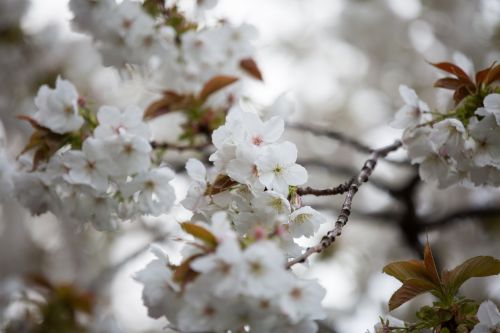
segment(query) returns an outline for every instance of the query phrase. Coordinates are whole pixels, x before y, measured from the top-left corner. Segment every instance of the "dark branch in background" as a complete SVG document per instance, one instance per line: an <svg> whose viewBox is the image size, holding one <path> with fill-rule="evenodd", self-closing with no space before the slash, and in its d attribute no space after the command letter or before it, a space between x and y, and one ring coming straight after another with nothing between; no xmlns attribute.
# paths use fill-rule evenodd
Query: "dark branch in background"
<svg viewBox="0 0 500 333"><path fill-rule="evenodd" d="M402 203L404 209L398 220L398 224L405 240L408 246L416 252L420 257L423 253L423 245L420 241L419 237L420 231L419 226L423 223L417 214L415 202L415 193L421 181L417 171L415 173L406 184L406 185L399 189L391 191L390 193L394 198Z"/></svg>
<svg viewBox="0 0 500 333"><path fill-rule="evenodd" d="M367 160L358 175L350 186L335 225L334 229L328 232L317 245L309 248L301 255L288 262L287 267L289 268L295 264L303 262L312 254L321 252L332 244L336 238L340 236L343 228L347 222L351 211L352 201L359 188L363 183L368 181L379 159L400 148L403 144L399 140L390 145L379 149L374 149L371 158Z"/></svg>
<svg viewBox="0 0 500 333"><path fill-rule="evenodd" d="M370 154L375 152L375 150L353 138L349 137L342 133L333 130L327 129L317 126L303 124L293 123L287 123L287 127L290 128L302 131L306 131L318 136L323 136L340 142L341 143L351 147L363 153ZM388 160L383 157L386 162L393 164L404 166L410 165L409 161L402 161Z"/></svg>
<svg viewBox="0 0 500 333"><path fill-rule="evenodd" d="M466 209L459 211L453 212L440 218L434 220L430 220L430 222L422 223L418 226L420 232L425 232L426 230L430 230L447 226L453 223L460 222L467 219L484 219L489 218L500 217L500 207L496 206L489 206L485 207L473 208Z"/></svg>

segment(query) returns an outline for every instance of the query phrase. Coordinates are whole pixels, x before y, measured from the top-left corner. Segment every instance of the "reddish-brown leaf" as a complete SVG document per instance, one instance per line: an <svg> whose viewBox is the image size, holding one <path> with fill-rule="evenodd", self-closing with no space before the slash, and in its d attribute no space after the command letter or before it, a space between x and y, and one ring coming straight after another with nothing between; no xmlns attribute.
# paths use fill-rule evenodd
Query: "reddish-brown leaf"
<svg viewBox="0 0 500 333"><path fill-rule="evenodd" d="M434 284L440 286L441 283L437 268L432 253L429 243L427 241L424 247L424 263L426 270L427 274L431 279Z"/></svg>
<svg viewBox="0 0 500 333"><path fill-rule="evenodd" d="M223 192L227 190L236 184L238 183L226 175L218 175L213 184L210 184L207 188L205 195L214 195Z"/></svg>
<svg viewBox="0 0 500 333"><path fill-rule="evenodd" d="M26 275L26 279L31 283L35 284L36 286L44 288L48 290L53 290L54 288L53 284L43 275L34 273L36 274L30 274Z"/></svg>
<svg viewBox="0 0 500 333"><path fill-rule="evenodd" d="M463 85L463 81L453 78L443 78L438 80L434 83L434 87L441 88L449 89L454 90L462 85Z"/></svg>
<svg viewBox="0 0 500 333"><path fill-rule="evenodd" d="M460 67L452 63L448 62L442 62L438 63L429 63L433 66L456 76L461 79L469 83L473 84L472 80L469 77Z"/></svg>
<svg viewBox="0 0 500 333"><path fill-rule="evenodd" d="M453 98L456 104L457 104L461 101L466 97L470 95L471 95L472 91L470 86L463 85L456 89L453 95Z"/></svg>
<svg viewBox="0 0 500 333"><path fill-rule="evenodd" d="M39 124L38 121L31 117L27 115L18 115L17 118L21 120L28 121L32 127L38 130L50 131L49 129Z"/></svg>
<svg viewBox="0 0 500 333"><path fill-rule="evenodd" d="M194 103L194 99L192 96L179 94L171 91L166 91L163 98L149 105L144 113L143 118L146 120L153 119L157 117L168 113L182 110L187 108Z"/></svg>
<svg viewBox="0 0 500 333"><path fill-rule="evenodd" d="M214 93L237 81L238 78L231 76L226 76L220 75L222 76L216 76L207 81L203 87L199 95L198 99L201 104L205 102L208 97Z"/></svg>
<svg viewBox="0 0 500 333"><path fill-rule="evenodd" d="M457 292L461 285L469 279L475 277L482 277L496 275L500 274L500 260L494 258L490 256L479 256L470 259L459 265L452 270L445 273L447 286L453 293Z"/></svg>
<svg viewBox="0 0 500 333"><path fill-rule="evenodd" d="M409 260L407 261L394 262L387 265L383 268L383 272L394 277L403 283L407 280L412 279L419 279L426 280L432 282L427 275L426 271L426 267L422 261L414 260Z"/></svg>
<svg viewBox="0 0 500 333"><path fill-rule="evenodd" d="M186 232L196 238L201 240L211 247L215 247L217 244L217 240L216 238L210 231L203 227L193 223L186 222L181 224L181 228Z"/></svg>
<svg viewBox="0 0 500 333"><path fill-rule="evenodd" d="M486 80L494 66L494 63L493 65L489 67L484 69L477 72L475 77L476 81L476 84L479 86Z"/></svg>
<svg viewBox="0 0 500 333"><path fill-rule="evenodd" d="M500 80L500 64L495 66L494 66L488 74L487 78L485 78L484 83L487 85Z"/></svg>
<svg viewBox="0 0 500 333"><path fill-rule="evenodd" d="M247 73L253 77L258 80L263 81L263 77L261 72L256 62L251 58L247 58L240 61L240 67Z"/></svg>
<svg viewBox="0 0 500 333"><path fill-rule="evenodd" d="M87 313L91 313L94 301L93 296L89 293L85 293L78 290L75 285L69 284L61 284L56 287L54 291L58 298L62 301L71 305L75 309Z"/></svg>
<svg viewBox="0 0 500 333"><path fill-rule="evenodd" d="M200 257L204 255L202 254L197 254L187 258L183 263L182 261L181 265L176 267L173 276L173 281L178 283L181 284L182 288L184 288L186 284L195 279L199 274L199 273L193 270L192 270L190 266L191 262Z"/></svg>
<svg viewBox="0 0 500 333"><path fill-rule="evenodd" d="M434 286L432 284L419 279L409 279L404 283L402 287L397 290L391 297L389 301L389 310L391 311L397 308L401 305L407 302L417 296L423 293L428 291L433 290Z"/></svg>

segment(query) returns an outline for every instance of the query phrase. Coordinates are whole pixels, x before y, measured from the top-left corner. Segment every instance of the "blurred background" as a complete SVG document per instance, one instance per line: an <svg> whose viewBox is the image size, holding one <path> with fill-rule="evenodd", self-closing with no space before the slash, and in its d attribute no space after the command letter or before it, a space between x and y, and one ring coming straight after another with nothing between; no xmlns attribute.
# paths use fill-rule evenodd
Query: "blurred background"
<svg viewBox="0 0 500 333"><path fill-rule="evenodd" d="M427 62L454 61L472 69L467 57L478 70L500 60L500 0L251 0L220 0L218 6L208 13L215 19L225 18L236 24L246 22L256 26L260 34L256 41L257 61L264 76L264 83L250 83L245 88L255 105L267 105L284 92L295 101L295 111L289 120L342 132L372 147L384 146L402 135L389 126L395 112L403 103L398 93L400 83L412 87L433 108L447 108L450 104L450 94L431 88L439 74ZM352 218L340 238L328 252L316 257L309 267L296 268L298 273L319 279L328 292L323 304L329 309L329 317L321 327L326 332L364 332L388 313L387 302L400 283L380 271L389 261L417 258L427 236L440 266L449 268L475 255L500 255L500 193L499 189L454 187L444 190L420 182L415 168L408 164L381 162L370 184L363 187L355 199ZM159 242L176 259L180 246L176 240L179 221L190 216L179 204L168 216L123 224L119 232L101 233L89 228L78 231L49 214L33 217L14 200L0 206L0 325L20 316L24 309L18 301L26 292L24 276L35 273L56 284L67 283L81 290L91 290L98 295L93 317L96 332L162 332L166 324L165 319L149 319L141 300L141 287L131 277L153 257L146 251L150 243ZM33 114L33 98L39 86L61 75L108 101L116 100L119 75L102 66L100 57L88 38L71 30L71 13L66 0L0 0L0 117L4 128L0 137L12 156L16 156L32 130L14 117L20 114ZM339 184L355 174L367 156L328 138L295 129L288 129L285 135L298 145L300 161L310 172L310 185L319 188ZM468 282L463 289L465 296L481 301L488 298L500 305L500 276ZM342 198L303 198L334 220ZM391 313L395 317L410 320L418 307L430 299L422 296ZM188 182L184 175L174 182L178 198L184 198ZM183 164L192 154L182 153L172 157L172 163ZM393 156L405 162L404 151ZM332 224L326 224L319 234L325 233ZM156 132L162 134L162 125L156 125ZM24 332L20 322L17 332Z"/></svg>

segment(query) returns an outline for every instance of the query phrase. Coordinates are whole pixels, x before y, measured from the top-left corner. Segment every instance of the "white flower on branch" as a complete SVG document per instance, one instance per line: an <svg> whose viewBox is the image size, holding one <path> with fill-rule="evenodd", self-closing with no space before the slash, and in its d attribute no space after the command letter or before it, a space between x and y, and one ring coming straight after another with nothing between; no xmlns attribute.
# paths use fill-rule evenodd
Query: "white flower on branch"
<svg viewBox="0 0 500 333"><path fill-rule="evenodd" d="M143 111L136 106L131 105L122 110L112 106L102 106L97 113L97 118L99 122L99 126L95 130L93 135L97 138L103 138L110 137L114 135L124 134L135 135L148 139L150 138L150 132L149 127L143 120Z"/></svg>
<svg viewBox="0 0 500 333"><path fill-rule="evenodd" d="M292 143L287 141L287 142L272 145L267 147L266 153L256 162L259 172L259 181L268 188L284 195L288 195L289 186L301 185L305 183L308 177L305 168L295 163L297 158L297 151L296 146Z"/></svg>
<svg viewBox="0 0 500 333"><path fill-rule="evenodd" d="M78 100L79 96L77 90L71 82L62 79L58 76L55 89L52 89L45 85L40 88L35 99L35 103L37 110L34 117L40 124L56 133L61 134L77 130L83 125L84 119L78 114Z"/></svg>
<svg viewBox="0 0 500 333"><path fill-rule="evenodd" d="M426 113L430 111L428 105L424 102L420 100L418 96L414 90L404 85L400 85L399 90L400 94L406 104L396 113L394 121L391 124L393 127L402 129L419 125L427 121L431 118L429 114Z"/></svg>
<svg viewBox="0 0 500 333"><path fill-rule="evenodd" d="M102 168L100 168L98 160L100 155L95 144L95 140L85 140L82 146L82 151L71 150L66 152L62 155L63 162L70 170L63 176L66 181L73 184L81 184L88 185L101 192L105 192L108 187L108 179L106 174L102 172Z"/></svg>
<svg viewBox="0 0 500 333"><path fill-rule="evenodd" d="M308 206L304 206L296 210L290 215L289 230L293 237L299 237L304 236L308 237L312 237L318 230L321 224L326 222L326 220L319 212Z"/></svg>
<svg viewBox="0 0 500 333"><path fill-rule="evenodd" d="M99 147L102 160L101 161L104 169L107 174L116 177L125 177L133 174L147 171L151 163L149 154L153 150L148 140L140 136L132 136L121 132L120 134L113 137L108 137L104 139L96 139L96 145Z"/></svg>
<svg viewBox="0 0 500 333"><path fill-rule="evenodd" d="M144 173L138 175L129 182L122 186L122 193L127 197L135 195L140 213L145 215L148 214L155 216L162 214L167 213L173 205L175 200L175 193L173 187L168 183L173 179L175 175L173 171L165 166L160 168L156 168Z"/></svg>
<svg viewBox="0 0 500 333"><path fill-rule="evenodd" d="M172 271L168 268L170 264L168 257L162 249L157 246L152 246L151 251L157 258L152 261L142 270L135 274L134 279L143 284L144 287L142 296L144 303L148 309L148 314L154 318L158 318L166 314L170 318L175 318L176 308L181 300L174 292L178 290L178 286L172 281Z"/></svg>
<svg viewBox="0 0 500 333"><path fill-rule="evenodd" d="M484 113L494 115L496 120L497 124L500 125L500 94L498 93L492 93L494 94L490 94L485 97L483 102L484 106Z"/></svg>

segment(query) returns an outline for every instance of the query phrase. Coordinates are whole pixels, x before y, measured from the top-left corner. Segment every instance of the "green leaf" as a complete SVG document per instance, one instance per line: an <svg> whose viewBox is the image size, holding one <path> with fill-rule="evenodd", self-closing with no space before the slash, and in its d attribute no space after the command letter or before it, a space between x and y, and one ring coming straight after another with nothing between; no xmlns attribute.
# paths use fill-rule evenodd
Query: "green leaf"
<svg viewBox="0 0 500 333"><path fill-rule="evenodd" d="M182 229L189 234L198 239L203 241L205 243L211 247L216 247L217 243L217 239L216 238L209 230L205 229L205 228L193 223L186 222L181 224Z"/></svg>
<svg viewBox="0 0 500 333"><path fill-rule="evenodd" d="M483 277L496 275L500 274L500 260L490 256L479 256L470 259L459 265L452 270L443 274L446 278L445 284L451 293L455 294L463 283L464 283L471 278L476 277Z"/></svg>
<svg viewBox="0 0 500 333"><path fill-rule="evenodd" d="M389 301L389 310L391 311L397 308L401 305L407 302L417 296L423 293L431 290L435 288L433 284L421 279L409 279L404 282L402 287L397 290L391 297Z"/></svg>

